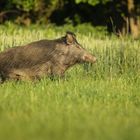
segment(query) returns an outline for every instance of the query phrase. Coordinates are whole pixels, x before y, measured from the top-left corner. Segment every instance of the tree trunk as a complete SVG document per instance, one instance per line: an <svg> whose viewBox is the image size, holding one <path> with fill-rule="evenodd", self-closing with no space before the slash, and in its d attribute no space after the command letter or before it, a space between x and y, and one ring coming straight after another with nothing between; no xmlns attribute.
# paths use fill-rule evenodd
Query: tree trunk
<svg viewBox="0 0 140 140"><path fill-rule="evenodd" d="M134 38L138 38L140 32L139 31L139 26L138 17L136 15L136 11L134 3L134 0L127 0L128 15L129 22L130 32Z"/></svg>

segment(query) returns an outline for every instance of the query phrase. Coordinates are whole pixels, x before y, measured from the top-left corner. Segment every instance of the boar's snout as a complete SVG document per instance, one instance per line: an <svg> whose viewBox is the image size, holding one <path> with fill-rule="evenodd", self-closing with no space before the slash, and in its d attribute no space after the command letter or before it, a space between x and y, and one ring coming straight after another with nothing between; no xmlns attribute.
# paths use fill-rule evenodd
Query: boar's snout
<svg viewBox="0 0 140 140"><path fill-rule="evenodd" d="M84 54L83 59L84 62L95 63L97 60L97 58L91 54Z"/></svg>

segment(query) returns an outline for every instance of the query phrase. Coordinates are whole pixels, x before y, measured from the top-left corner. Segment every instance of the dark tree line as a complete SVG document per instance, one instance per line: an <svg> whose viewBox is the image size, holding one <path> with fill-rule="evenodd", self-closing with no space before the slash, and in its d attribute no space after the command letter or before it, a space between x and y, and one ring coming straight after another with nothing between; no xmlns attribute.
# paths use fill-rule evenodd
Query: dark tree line
<svg viewBox="0 0 140 140"><path fill-rule="evenodd" d="M54 23L58 25L60 25L70 23L74 25L90 22L93 26L106 26L108 27L108 31L112 32L112 31L116 33L118 35L124 35L130 33L136 38L139 36L140 24L140 1L138 0L0 0L0 23L3 23L8 20L12 21L18 24L30 25L32 23L43 24Z"/></svg>

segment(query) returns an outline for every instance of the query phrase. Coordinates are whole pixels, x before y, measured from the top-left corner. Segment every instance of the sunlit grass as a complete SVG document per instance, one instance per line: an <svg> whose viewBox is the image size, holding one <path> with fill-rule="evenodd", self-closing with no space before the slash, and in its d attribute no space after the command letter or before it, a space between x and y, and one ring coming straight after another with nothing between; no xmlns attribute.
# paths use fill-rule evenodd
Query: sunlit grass
<svg viewBox="0 0 140 140"><path fill-rule="evenodd" d="M39 140L46 139L75 140L79 139L84 140L139 140L140 134L140 85L140 40L136 41L128 37L120 39L116 37L103 35L104 34L98 32L96 37L96 32L86 33L77 29L76 32L78 40L84 47L95 55L99 59L95 65L84 64L75 66L68 71L64 79L57 79L52 80L48 78L43 79L34 83L28 82L20 82L10 81L0 85L0 140ZM62 28L52 27L31 27L25 28L12 25L0 27L0 51L10 47L23 45L33 41L46 38L49 39L53 39L58 38L65 34L67 27Z"/></svg>

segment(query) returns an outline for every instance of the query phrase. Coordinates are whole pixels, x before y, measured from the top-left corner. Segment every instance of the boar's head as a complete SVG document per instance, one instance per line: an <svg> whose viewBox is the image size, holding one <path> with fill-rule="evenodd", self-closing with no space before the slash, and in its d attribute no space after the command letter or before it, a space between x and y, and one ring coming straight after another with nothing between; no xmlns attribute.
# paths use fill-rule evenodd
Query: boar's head
<svg viewBox="0 0 140 140"><path fill-rule="evenodd" d="M96 57L90 53L79 44L76 38L76 35L75 34L71 32L67 32L65 37L64 37L66 45L65 47L67 47L68 51L67 50L66 56L64 61L66 62L63 62L67 65L72 65L78 63L85 63L83 62L95 63L96 61Z"/></svg>

